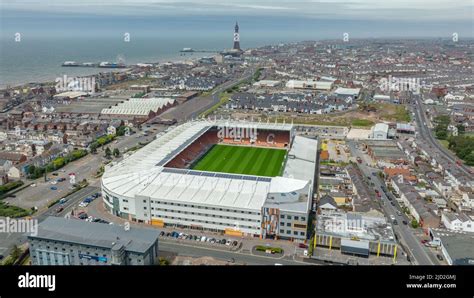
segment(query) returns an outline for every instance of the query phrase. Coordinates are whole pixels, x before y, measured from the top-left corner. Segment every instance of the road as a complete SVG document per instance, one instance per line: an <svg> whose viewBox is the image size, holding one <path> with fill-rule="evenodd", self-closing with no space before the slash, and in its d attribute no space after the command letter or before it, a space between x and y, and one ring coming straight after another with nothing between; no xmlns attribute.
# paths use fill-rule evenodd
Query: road
<svg viewBox="0 0 474 298"><path fill-rule="evenodd" d="M227 251L216 249L199 247L183 244L178 244L162 241L159 244L159 251L177 253L178 255L194 257L212 257L216 259L225 260L235 259L235 264L258 265L273 265L277 264L288 265L312 265L311 263L295 261L287 258L278 258L261 256L238 252Z"/></svg>
<svg viewBox="0 0 474 298"><path fill-rule="evenodd" d="M59 199L65 196L71 191L72 187L69 181L69 173L75 173L76 177L75 181L78 182L84 179L88 180L90 185L99 185L100 179L93 178L102 164L107 160L104 156L104 149L109 146L112 150L117 147L122 153L130 148L135 146L139 143L145 143L151 141L157 133L164 131L166 127L162 125L151 125L129 136L124 136L120 137L115 141L108 144L98 149L97 154L90 154L80 159L68 164L61 169L54 172L57 176L51 175L54 173L49 173L47 177L49 181L44 182L44 176L35 180L29 180L25 182L35 185L35 187L27 187L16 193L14 197L8 197L4 200L12 205L18 206L27 209L35 207L40 210L45 208L51 202ZM66 181L51 184L51 182L59 178L66 178ZM56 190L50 188L54 186ZM146 131L147 135L142 134Z"/></svg>
<svg viewBox="0 0 474 298"><path fill-rule="evenodd" d="M231 80L220 85L213 90L211 94L212 102L208 105L196 111L195 111L191 114L191 118L194 118L198 116L205 111L216 104L220 101L219 94L226 90L233 87L246 80L249 80L255 73L257 69L257 67L252 67L246 70L245 69L243 76L239 78Z"/></svg>
<svg viewBox="0 0 474 298"><path fill-rule="evenodd" d="M365 154L355 147L354 142L348 141L348 144L352 154L355 158L359 157L364 161L358 165L366 177L371 177L369 181L374 183L373 189L377 189L381 193L382 208L387 218L395 217L395 218L400 224L396 225L392 225L395 234L399 236L399 240L409 249L411 255L415 260L418 265L432 265L436 264L434 261L435 259L428 250L413 233L415 230L401 223L404 219L409 223L410 221L402 211L394 198L390 201L382 188L382 184L384 184L377 175L372 173L377 173L380 169L369 167L372 163L368 155ZM402 215L401 217L396 214L398 210ZM390 204L394 201L394 205Z"/></svg>
<svg viewBox="0 0 474 298"><path fill-rule="evenodd" d="M455 165L466 175L470 178L472 176L470 168L464 164L458 165L456 163L459 159L454 156L450 151L443 147L433 135L431 130L427 126L428 120L425 113L422 102L422 97L417 95L415 102L415 120L417 124L419 135L419 137L425 140L433 147L437 149L442 156Z"/></svg>
<svg viewBox="0 0 474 298"><path fill-rule="evenodd" d="M101 190L98 187L88 186L66 197L67 201L64 205L63 203L64 208L61 212L57 212L58 204L55 205L50 208L41 211L32 217L33 220L37 220L39 224L49 216L64 216L70 212L77 204L85 198ZM27 240L27 233L0 233L0 254L6 256L10 250L14 245L20 245L24 244Z"/></svg>

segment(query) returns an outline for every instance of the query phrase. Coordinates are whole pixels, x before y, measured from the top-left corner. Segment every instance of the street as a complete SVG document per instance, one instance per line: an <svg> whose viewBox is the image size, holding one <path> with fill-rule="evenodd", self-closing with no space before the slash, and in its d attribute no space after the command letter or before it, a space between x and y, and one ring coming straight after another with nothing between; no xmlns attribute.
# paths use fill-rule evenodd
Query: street
<svg viewBox="0 0 474 298"><path fill-rule="evenodd" d="M411 255L415 260L418 265L433 265L437 263L434 256L429 252L427 248L423 246L418 238L414 234L415 230L408 225L405 225L401 223L404 219L409 223L411 222L400 208L400 207L394 198L390 201L382 188L382 182L378 176L374 176L373 173L376 173L380 170L369 166L367 166L372 164L370 157L356 148L354 142L347 142L354 158L360 157L363 161L359 166L366 177L371 177L371 180L374 184L373 189L377 189L381 195L381 201L385 203L381 205L387 219L390 219L392 215L399 223L397 226L392 224L395 234L399 237L398 241L403 243L404 248L408 248ZM401 217L397 215L397 211L402 213ZM395 202L393 207L390 202Z"/></svg>

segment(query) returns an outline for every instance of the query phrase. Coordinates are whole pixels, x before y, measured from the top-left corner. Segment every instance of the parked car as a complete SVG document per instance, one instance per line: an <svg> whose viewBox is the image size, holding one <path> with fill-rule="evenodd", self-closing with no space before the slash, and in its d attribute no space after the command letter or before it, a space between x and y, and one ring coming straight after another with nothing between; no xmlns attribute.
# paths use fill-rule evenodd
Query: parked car
<svg viewBox="0 0 474 298"><path fill-rule="evenodd" d="M53 186L49 188L52 190L57 190L57 187Z"/></svg>
<svg viewBox="0 0 474 298"><path fill-rule="evenodd" d="M60 204L62 204L66 203L68 199L66 198L61 198L59 201Z"/></svg>
<svg viewBox="0 0 474 298"><path fill-rule="evenodd" d="M64 207L63 206L60 206L56 209L56 213L59 213L64 210Z"/></svg>
<svg viewBox="0 0 474 298"><path fill-rule="evenodd" d="M87 213L82 213L78 215L78 218L82 220L87 219L85 218L89 218L88 217Z"/></svg>
<svg viewBox="0 0 474 298"><path fill-rule="evenodd" d="M206 236L202 236L201 238L201 242L205 242L207 238Z"/></svg>
<svg viewBox="0 0 474 298"><path fill-rule="evenodd" d="M399 211L397 211L397 215L400 216L402 216L402 213Z"/></svg>
<svg viewBox="0 0 474 298"><path fill-rule="evenodd" d="M436 255L439 261L443 261L445 259L440 255L438 254Z"/></svg>
<svg viewBox="0 0 474 298"><path fill-rule="evenodd" d="M226 243L226 239L222 239L220 243L223 244L225 244Z"/></svg>
<svg viewBox="0 0 474 298"><path fill-rule="evenodd" d="M36 187L36 185L37 184L33 183L29 186L34 187Z"/></svg>
<svg viewBox="0 0 474 298"><path fill-rule="evenodd" d="M231 244L231 240L227 240L226 243L227 246L230 246Z"/></svg>
<svg viewBox="0 0 474 298"><path fill-rule="evenodd" d="M394 206L395 206L395 204L392 200L391 202L391 205Z"/></svg>
<svg viewBox="0 0 474 298"><path fill-rule="evenodd" d="M403 224L406 225L409 223L405 220L403 220Z"/></svg>
<svg viewBox="0 0 474 298"><path fill-rule="evenodd" d="M308 246L307 245L303 243L299 243L298 246L300 248L308 248Z"/></svg>
<svg viewBox="0 0 474 298"><path fill-rule="evenodd" d="M164 236L165 234L165 232L163 231L161 232L160 232L159 236Z"/></svg>
<svg viewBox="0 0 474 298"><path fill-rule="evenodd" d="M53 176L57 176L60 175L56 172L52 173Z"/></svg>
<svg viewBox="0 0 474 298"><path fill-rule="evenodd" d="M171 235L170 231L169 233L168 231L166 234L166 237L170 237Z"/></svg>
<svg viewBox="0 0 474 298"><path fill-rule="evenodd" d="M232 243L233 246L237 246L238 245L238 241L235 241L235 239Z"/></svg>

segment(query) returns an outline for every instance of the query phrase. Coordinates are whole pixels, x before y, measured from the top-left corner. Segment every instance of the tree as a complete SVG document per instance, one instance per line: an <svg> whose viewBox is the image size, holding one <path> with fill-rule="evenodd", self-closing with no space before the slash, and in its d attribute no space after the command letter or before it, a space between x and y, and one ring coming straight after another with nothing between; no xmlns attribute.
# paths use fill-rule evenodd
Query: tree
<svg viewBox="0 0 474 298"><path fill-rule="evenodd" d="M120 156L120 152L118 148L114 148L113 151L114 158L115 157L119 157Z"/></svg>
<svg viewBox="0 0 474 298"><path fill-rule="evenodd" d="M464 159L467 165L472 166L474 166L474 151L471 151Z"/></svg>
<svg viewBox="0 0 474 298"><path fill-rule="evenodd" d="M16 245L14 245L12 249L11 256L15 261L19 258L22 252L20 248Z"/></svg>
<svg viewBox="0 0 474 298"><path fill-rule="evenodd" d="M106 147L105 152L105 156L106 158L110 158L112 154L112 152L110 148L108 147Z"/></svg>
<svg viewBox="0 0 474 298"><path fill-rule="evenodd" d="M27 172L29 176L33 176L36 170L36 167L33 165L29 165L31 166L28 166Z"/></svg>
<svg viewBox="0 0 474 298"><path fill-rule="evenodd" d="M90 144L90 149L91 153L95 153L97 152L98 144L95 142L94 142Z"/></svg>

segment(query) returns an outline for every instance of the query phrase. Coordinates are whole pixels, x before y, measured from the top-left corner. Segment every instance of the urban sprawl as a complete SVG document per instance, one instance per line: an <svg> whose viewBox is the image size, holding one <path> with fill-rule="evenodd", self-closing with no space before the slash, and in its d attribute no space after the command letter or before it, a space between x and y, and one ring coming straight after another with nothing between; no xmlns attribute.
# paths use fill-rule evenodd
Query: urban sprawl
<svg viewBox="0 0 474 298"><path fill-rule="evenodd" d="M468 41L436 40L334 40L280 44L241 50L238 24L235 25L233 49L195 59L192 48L182 49L183 62L142 63L82 78L62 77L51 83L32 83L0 90L0 219L10 226L27 219L36 220L38 230L23 233L1 234L0 261L5 264L44 265L182 265L201 264L224 265L307 265L330 264L361 265L441 265L474 264L474 80L472 74L473 43ZM75 62L68 61L63 67L75 66Z"/></svg>

